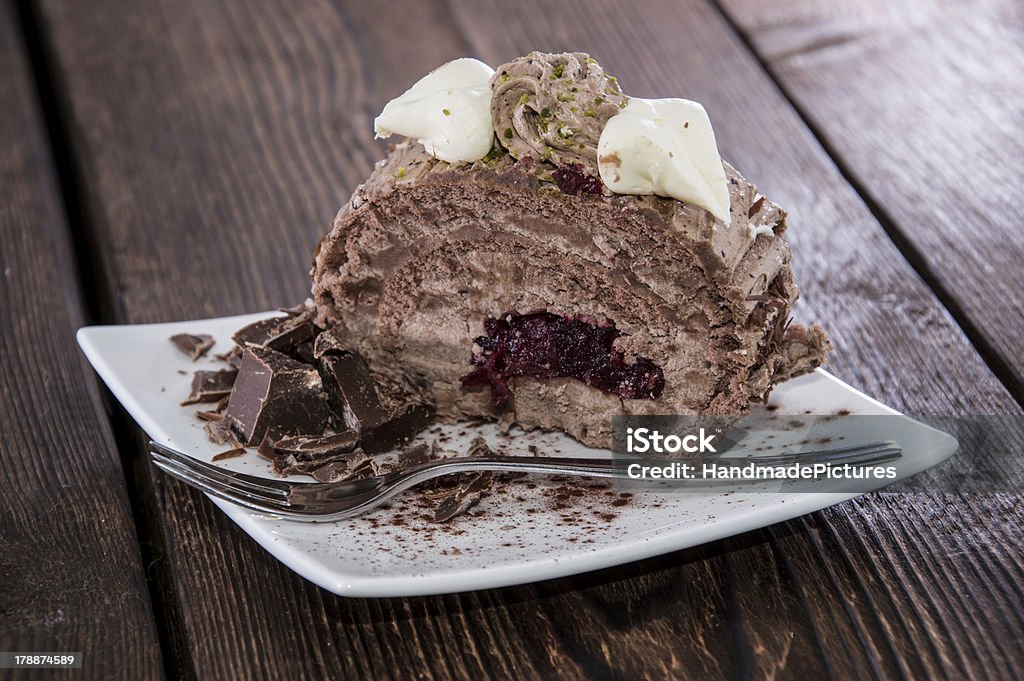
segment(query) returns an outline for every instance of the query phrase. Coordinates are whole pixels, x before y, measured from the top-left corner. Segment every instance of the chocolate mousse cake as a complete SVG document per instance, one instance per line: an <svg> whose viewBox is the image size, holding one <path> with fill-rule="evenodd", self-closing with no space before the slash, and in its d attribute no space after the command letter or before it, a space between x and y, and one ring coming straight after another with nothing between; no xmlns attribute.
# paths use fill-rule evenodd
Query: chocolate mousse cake
<svg viewBox="0 0 1024 681"><path fill-rule="evenodd" d="M317 323L364 357L374 372L426 386L439 418L491 418L523 427L561 430L591 446L609 447L614 414L746 415L752 401L764 400L774 384L821 365L830 345L823 329L791 322L790 312L799 293L791 271L785 212L719 157L704 108L685 100L631 100L588 54L531 54L493 69L472 60L457 60L429 75L387 107L377 122L378 133L405 135L345 204L316 250L312 278ZM445 127L448 118L460 118L459 128Z"/></svg>

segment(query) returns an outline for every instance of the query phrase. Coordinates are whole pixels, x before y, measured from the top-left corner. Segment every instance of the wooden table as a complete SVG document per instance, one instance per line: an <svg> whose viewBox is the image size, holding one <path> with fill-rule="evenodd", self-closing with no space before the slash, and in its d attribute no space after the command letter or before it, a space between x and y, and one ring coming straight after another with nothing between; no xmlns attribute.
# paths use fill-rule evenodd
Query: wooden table
<svg viewBox="0 0 1024 681"><path fill-rule="evenodd" d="M0 650L82 650L88 679L551 678L1019 678L1024 660L1024 510L1021 495L874 494L782 524L698 548L587 575L499 590L424 598L364 600L338 598L304 582L255 545L201 495L153 471L142 452L139 430L100 389L74 345L73 331L84 323L156 322L266 309L304 297L310 252L336 211L383 151L371 132L374 113L428 68L469 53L494 64L533 49L590 51L637 96L687 96L710 110L724 155L789 211L802 318L823 320L837 343L831 371L897 409L929 414L1020 414L1024 396L1021 188L1024 184L1022 11L1017 0L953 3L936 0L684 0L646 3L453 1L255 3L238 0L28 0L0 6L0 481Z"/></svg>

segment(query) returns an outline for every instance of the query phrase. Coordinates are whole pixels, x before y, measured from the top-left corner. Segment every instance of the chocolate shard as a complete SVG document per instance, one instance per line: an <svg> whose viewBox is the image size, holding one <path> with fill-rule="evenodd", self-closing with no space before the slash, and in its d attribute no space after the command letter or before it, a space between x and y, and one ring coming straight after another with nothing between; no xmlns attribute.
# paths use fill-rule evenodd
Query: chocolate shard
<svg viewBox="0 0 1024 681"><path fill-rule="evenodd" d="M279 457L274 446L279 438L280 440L280 435L272 430L267 430L256 449L258 454L267 460L274 461Z"/></svg>
<svg viewBox="0 0 1024 681"><path fill-rule="evenodd" d="M425 428L429 424L434 412L433 408L427 405L419 403L408 403L398 408L386 421L378 425L363 429L360 434L362 449L369 454L378 454L391 451L407 443Z"/></svg>
<svg viewBox="0 0 1024 681"><path fill-rule="evenodd" d="M215 355L216 358L226 362L235 368L239 366L241 362L242 349L238 345L234 345L231 350L225 353L222 353Z"/></svg>
<svg viewBox="0 0 1024 681"><path fill-rule="evenodd" d="M468 457L490 457L497 456L497 454L487 443L483 436L477 435L471 443L466 453Z"/></svg>
<svg viewBox="0 0 1024 681"><path fill-rule="evenodd" d="M276 350L283 353L290 353L301 343L311 339L315 336L317 329L313 322L313 311L307 310L299 314L273 317L258 321L241 328L233 334L232 339L241 347L256 347Z"/></svg>
<svg viewBox="0 0 1024 681"><path fill-rule="evenodd" d="M317 363L336 421L342 422L349 428L356 431L362 431L380 426L388 420L389 414L381 404L375 385L365 361L358 355L353 353L331 351L322 353Z"/></svg>
<svg viewBox="0 0 1024 681"><path fill-rule="evenodd" d="M239 347L243 348L249 346L264 347L266 342L271 336L274 330L290 317L284 316L279 316L259 320L240 328L232 335L232 339Z"/></svg>
<svg viewBox="0 0 1024 681"><path fill-rule="evenodd" d="M223 414L226 408L230 398L230 394L226 395L218 401L214 407L213 411L219 414Z"/></svg>
<svg viewBox="0 0 1024 681"><path fill-rule="evenodd" d="M334 483L368 477L377 474L373 460L358 452L354 457L344 460L330 462L312 471L312 475L317 481L327 483Z"/></svg>
<svg viewBox="0 0 1024 681"><path fill-rule="evenodd" d="M204 428L210 441L216 444L223 444L229 441L233 436L231 421L222 415L217 415L218 418L209 420L205 423Z"/></svg>
<svg viewBox="0 0 1024 681"><path fill-rule="evenodd" d="M359 440L358 434L351 430L347 430L337 433L312 437L308 436L295 436L282 438L274 444L274 449L279 452L287 452L299 458L314 460L350 452L356 448Z"/></svg>
<svg viewBox="0 0 1024 681"><path fill-rule="evenodd" d="M249 446L259 445L269 429L284 435L320 435L326 428L330 415L320 376L316 370L274 350L254 347L244 350L236 381L227 408L226 413Z"/></svg>
<svg viewBox="0 0 1024 681"><path fill-rule="evenodd" d="M193 362L206 354L214 346L214 340L212 336L205 334L191 334L184 333L171 336L170 341L183 353L190 356Z"/></svg>
<svg viewBox="0 0 1024 681"><path fill-rule="evenodd" d="M229 370L209 371L201 370L194 373L189 397L180 403L183 407L192 404L217 402L230 394L238 373L234 368Z"/></svg>
<svg viewBox="0 0 1024 681"><path fill-rule="evenodd" d="M492 482L492 477L490 473L477 473L463 486L456 488L452 494L440 502L435 511L433 519L436 522L444 522L463 514L479 502L490 487Z"/></svg>

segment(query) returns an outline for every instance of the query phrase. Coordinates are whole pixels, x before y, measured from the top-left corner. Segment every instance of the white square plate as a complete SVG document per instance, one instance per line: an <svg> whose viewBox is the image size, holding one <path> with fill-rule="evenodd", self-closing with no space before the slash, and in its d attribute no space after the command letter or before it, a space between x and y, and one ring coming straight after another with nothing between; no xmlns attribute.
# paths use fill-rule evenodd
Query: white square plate
<svg viewBox="0 0 1024 681"><path fill-rule="evenodd" d="M410 491L386 508L356 519L322 524L310 524L270 519L221 500L212 501L267 551L305 578L336 594L357 597L405 596L457 592L519 584L595 570L690 547L783 521L858 496L823 483L822 492L765 492L749 485L734 493L639 492L628 498L616 488L591 489L591 481L556 482L542 476L499 484L471 513L440 525L429 520L422 496ZM80 329L77 340L97 372L124 407L151 438L206 460L224 448L210 443L193 411L178 404L188 394L192 370L224 366L211 355L229 350L233 331L271 312L223 318L149 325L89 327ZM772 396L773 413L761 412L762 418L777 419L782 414L899 414L820 370L778 386ZM501 436L493 426L436 427L427 438L440 437L447 449L463 452L472 438L482 434L495 447L513 454L556 452L561 456L610 456L609 452L589 449L563 435L535 433ZM905 417L886 419L893 432L874 433L872 439L896 439L905 450L896 465L899 480L948 459L958 448L955 438ZM211 334L218 342L208 357L193 363L168 341L169 336L183 332ZM254 453L222 462L231 469L272 476L268 463Z"/></svg>

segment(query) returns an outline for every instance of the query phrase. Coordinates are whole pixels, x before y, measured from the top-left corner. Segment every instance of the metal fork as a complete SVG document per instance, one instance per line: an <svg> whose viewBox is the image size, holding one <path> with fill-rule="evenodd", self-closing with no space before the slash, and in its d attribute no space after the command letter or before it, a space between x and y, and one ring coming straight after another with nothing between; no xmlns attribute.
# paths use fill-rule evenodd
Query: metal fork
<svg viewBox="0 0 1024 681"><path fill-rule="evenodd" d="M405 490L427 480L456 473L486 471L556 474L604 478L630 479L622 462L607 459L503 456L454 458L424 463L391 473L334 483L309 483L272 479L235 472L208 463L151 440L148 447L154 463L166 473L210 495L270 516L308 522L333 521L357 516L373 509ZM872 465L900 458L903 450L895 441L887 440L860 445L794 454L750 458L706 459L695 463L754 463L772 466L798 464L804 465L821 464L836 466L847 464L858 466ZM699 476L693 482L703 481Z"/></svg>

